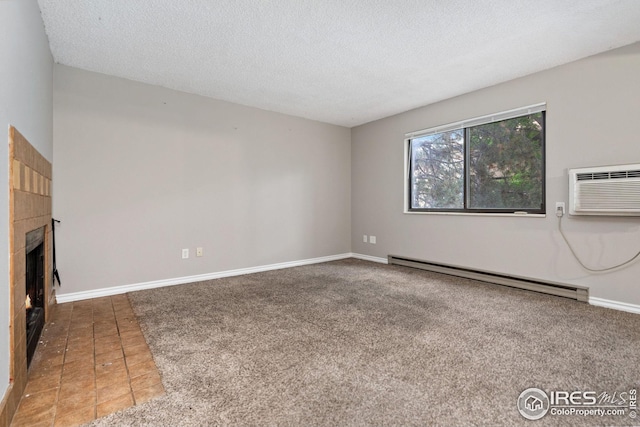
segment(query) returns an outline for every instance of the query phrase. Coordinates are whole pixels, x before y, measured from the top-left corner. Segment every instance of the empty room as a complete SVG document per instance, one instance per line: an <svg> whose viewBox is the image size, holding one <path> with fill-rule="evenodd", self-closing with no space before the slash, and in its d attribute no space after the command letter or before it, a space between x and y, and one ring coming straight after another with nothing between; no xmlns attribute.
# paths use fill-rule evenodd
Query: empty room
<svg viewBox="0 0 640 427"><path fill-rule="evenodd" d="M529 1L520 0L382 1L216 0L212 1L0 0L0 125L7 131L0 147L0 292L0 426L292 426L639 425L637 392L640 387L640 167L640 4L637 0Z"/></svg>

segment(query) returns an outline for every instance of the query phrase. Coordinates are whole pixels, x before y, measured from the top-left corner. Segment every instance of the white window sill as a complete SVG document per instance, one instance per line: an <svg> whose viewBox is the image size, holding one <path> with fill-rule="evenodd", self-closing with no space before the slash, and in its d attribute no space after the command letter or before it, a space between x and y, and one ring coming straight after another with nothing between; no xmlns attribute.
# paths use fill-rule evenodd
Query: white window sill
<svg viewBox="0 0 640 427"><path fill-rule="evenodd" d="M402 213L412 215L434 215L457 216L470 216L493 217L510 217L533 218L545 218L546 214L515 213L486 213L464 212L415 212L406 210Z"/></svg>

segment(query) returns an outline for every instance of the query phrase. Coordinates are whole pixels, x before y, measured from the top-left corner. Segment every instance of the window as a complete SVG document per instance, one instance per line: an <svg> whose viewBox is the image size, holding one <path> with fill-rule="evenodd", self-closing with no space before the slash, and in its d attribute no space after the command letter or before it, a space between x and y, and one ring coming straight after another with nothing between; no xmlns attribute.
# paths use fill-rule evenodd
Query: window
<svg viewBox="0 0 640 427"><path fill-rule="evenodd" d="M413 133L407 135L407 181L408 186L407 211L412 212L526 213L545 214L544 148L545 132L545 103L469 120Z"/></svg>

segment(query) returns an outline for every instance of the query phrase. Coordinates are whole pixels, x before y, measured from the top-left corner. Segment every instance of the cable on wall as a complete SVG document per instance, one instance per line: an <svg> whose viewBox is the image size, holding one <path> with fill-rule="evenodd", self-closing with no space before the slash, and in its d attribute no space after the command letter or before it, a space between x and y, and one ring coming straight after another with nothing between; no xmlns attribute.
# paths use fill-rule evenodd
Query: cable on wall
<svg viewBox="0 0 640 427"><path fill-rule="evenodd" d="M593 272L604 272L616 269L631 263L639 257L640 257L640 251L637 252L633 257L628 260L614 266L601 269L594 269L586 266L578 256L562 230L562 223L563 213L560 209L556 214L558 218L558 229L565 242L569 248L573 256L584 269Z"/></svg>

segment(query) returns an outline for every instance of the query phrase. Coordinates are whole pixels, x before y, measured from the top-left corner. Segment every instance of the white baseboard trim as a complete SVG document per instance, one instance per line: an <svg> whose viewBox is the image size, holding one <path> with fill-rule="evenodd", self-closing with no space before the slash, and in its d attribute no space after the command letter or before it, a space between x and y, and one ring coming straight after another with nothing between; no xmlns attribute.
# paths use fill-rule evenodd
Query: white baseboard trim
<svg viewBox="0 0 640 427"><path fill-rule="evenodd" d="M61 294L56 293L56 299L58 303L63 303L115 295L129 292L183 284L234 276L249 274L267 271L294 267L320 263L356 257L351 252L335 255L315 258L260 266L189 276L125 285L80 292Z"/></svg>
<svg viewBox="0 0 640 427"><path fill-rule="evenodd" d="M190 283L221 278L295 267L352 258L384 264L388 264L389 259L356 253L344 253L336 255L315 258L246 268L189 276L140 283L65 294L56 294L57 303L64 303L121 294L136 291ZM640 314L640 305L632 304L616 301L593 297L589 297L589 304L633 313Z"/></svg>
<svg viewBox="0 0 640 427"><path fill-rule="evenodd" d="M367 255L355 253L351 253L351 257L358 259L374 262L385 264L388 264L388 260L387 258L383 258Z"/></svg>
<svg viewBox="0 0 640 427"><path fill-rule="evenodd" d="M633 313L640 314L640 305L631 304L622 302L593 297L589 297L589 304L596 306L599 306Z"/></svg>

